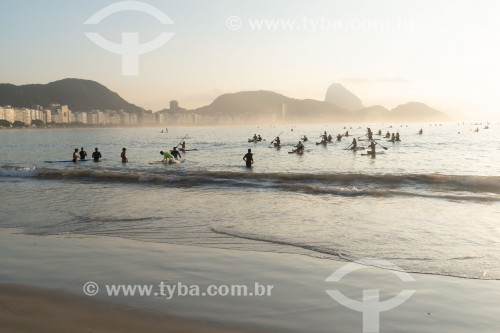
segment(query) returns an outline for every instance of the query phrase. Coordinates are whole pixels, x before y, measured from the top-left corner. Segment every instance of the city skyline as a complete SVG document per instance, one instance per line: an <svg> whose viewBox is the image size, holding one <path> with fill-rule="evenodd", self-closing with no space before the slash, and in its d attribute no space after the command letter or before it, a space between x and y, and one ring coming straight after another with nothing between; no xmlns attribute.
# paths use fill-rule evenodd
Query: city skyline
<svg viewBox="0 0 500 333"><path fill-rule="evenodd" d="M94 26L84 23L100 10L119 1L81 1L76 4L58 0L40 1L5 1L0 4L1 11L8 14L0 24L6 33L1 36L2 46L10 51L2 53L1 83L26 84L51 82L67 77L95 80L117 92L129 102L155 111L165 108L174 98L189 110L209 104L220 94L252 90L269 90L294 98L324 100L326 90L331 83L338 82L361 98L366 106L379 104L391 108L409 101L420 101L453 116L497 117L500 100L495 99L500 67L497 60L500 55L497 38L500 26L495 17L499 7L495 1L484 1L478 4L471 1L441 1L435 4L428 1L380 1L376 3L363 1L318 1L311 4L304 1L243 2L237 1L218 1L207 3L200 1L169 2L159 1L142 1L167 15L174 24L163 25L146 13L127 11L111 15ZM137 76L123 75L121 57L99 47L84 34L89 31L97 32L110 41L118 43L123 32L138 32L140 44L149 42L165 31L173 34L172 38L156 50L139 56Z"/></svg>

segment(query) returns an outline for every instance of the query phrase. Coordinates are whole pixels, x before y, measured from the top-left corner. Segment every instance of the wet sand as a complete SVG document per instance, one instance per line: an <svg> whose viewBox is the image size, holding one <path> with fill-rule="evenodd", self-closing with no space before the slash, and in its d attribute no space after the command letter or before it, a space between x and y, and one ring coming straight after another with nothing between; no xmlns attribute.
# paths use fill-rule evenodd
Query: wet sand
<svg viewBox="0 0 500 333"><path fill-rule="evenodd" d="M268 332L309 332L320 333L341 332L363 332L363 317L361 312L352 310L332 299L325 290L336 290L356 301L362 301L364 290L380 290L380 302L392 299L404 290L415 290L414 294L405 302L380 314L380 333L409 333L438 332L442 333L497 332L500 324L499 317L500 282L474 280L409 273L414 281L402 281L394 272L373 267L361 267L347 274L338 281L325 281L331 274L347 267L345 262L314 258L301 255L228 250L131 241L118 238L75 236L35 236L21 234L19 230L0 229L0 284L0 332L157 332L231 332L232 328ZM107 294L105 286L112 284L149 284L157 286L160 281L174 285L178 283L201 286L238 284L252 286L255 282L273 286L272 295L255 297L211 297L179 296L168 299L164 297L116 296ZM100 285L99 293L92 297L84 296L82 288L87 281L94 281ZM18 285L40 287L44 290L25 289Z"/></svg>
<svg viewBox="0 0 500 333"><path fill-rule="evenodd" d="M115 333L139 332L212 333L249 333L250 331L228 329L181 319L164 313L134 309L120 305L99 301L58 291L3 283L0 287L0 331L5 333L16 332L33 333L44 332L61 333L74 332Z"/></svg>

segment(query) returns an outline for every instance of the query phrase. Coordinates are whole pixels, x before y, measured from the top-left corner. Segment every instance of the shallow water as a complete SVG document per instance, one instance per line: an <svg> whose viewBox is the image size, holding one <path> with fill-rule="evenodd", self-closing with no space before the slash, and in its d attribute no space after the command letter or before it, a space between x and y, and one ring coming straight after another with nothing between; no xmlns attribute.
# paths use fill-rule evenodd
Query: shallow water
<svg viewBox="0 0 500 333"><path fill-rule="evenodd" d="M484 279L500 279L500 227L496 224L500 217L500 126L491 124L488 130L472 131L476 126L453 123L435 126L427 124L399 125L368 125L374 130L401 132L402 143L391 143L381 139L377 150L385 152L374 158L344 150L353 138L324 147L315 145L314 140L325 130L335 135L346 130L342 127L330 125L287 127L259 127L172 128L167 134L155 128L127 129L27 130L0 130L0 227L19 227L31 234L104 235L148 241L247 250L297 253L349 261L369 257L391 260L406 271ZM148 164L161 159L159 152L178 144L187 132L187 149L196 149L183 154L185 162L173 165ZM70 159L73 149L83 145L90 154L98 146L103 156L103 162L45 163ZM309 137L304 155L287 154L304 133ZM248 147L254 152L255 167L248 171L241 160ZM281 133L282 149L269 148L272 137ZM254 133L261 134L267 141L255 144L246 142ZM352 125L349 133L362 137L366 126ZM119 155L122 147L127 147L129 163L122 165ZM415 134L421 127L424 135Z"/></svg>

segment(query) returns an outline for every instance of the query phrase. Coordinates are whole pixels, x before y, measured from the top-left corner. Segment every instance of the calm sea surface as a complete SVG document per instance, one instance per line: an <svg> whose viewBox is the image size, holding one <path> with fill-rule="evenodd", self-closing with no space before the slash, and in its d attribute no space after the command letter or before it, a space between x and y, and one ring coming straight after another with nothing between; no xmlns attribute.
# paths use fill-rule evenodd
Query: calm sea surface
<svg viewBox="0 0 500 333"><path fill-rule="evenodd" d="M487 129L482 125L449 123L435 124L384 125L380 124L340 126L329 125L286 126L170 128L168 133L161 133L162 128L110 129L0 130L0 228L16 227L35 235L101 235L147 241L244 250L296 253L347 261L368 258L386 259L408 271L480 279L500 279L500 128L496 122ZM374 131L399 131L402 141L395 144L380 138L376 151L383 152L374 158L343 149L352 142L352 137L325 146L315 145L324 130L335 136L348 130L354 137L364 137L367 125ZM183 154L184 162L177 164L149 164L161 159L159 151L175 147L186 134L187 149L196 149ZM73 149L84 146L90 156L96 146L103 154L102 162L61 162L71 160ZM304 155L287 154L304 134L310 138ZM249 147L254 154L255 165L251 170L246 169L242 158ZM279 133L283 146L280 150L270 146L270 141ZM256 144L246 142L255 132L267 140ZM123 146L127 148L129 163L121 164L120 153ZM416 134L421 127L424 135ZM358 143L366 147L366 140Z"/></svg>

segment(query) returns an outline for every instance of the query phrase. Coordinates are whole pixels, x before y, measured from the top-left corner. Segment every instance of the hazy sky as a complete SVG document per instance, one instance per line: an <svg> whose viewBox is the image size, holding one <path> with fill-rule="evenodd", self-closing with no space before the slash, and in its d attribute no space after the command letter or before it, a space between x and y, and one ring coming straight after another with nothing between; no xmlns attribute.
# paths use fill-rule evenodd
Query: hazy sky
<svg viewBox="0 0 500 333"><path fill-rule="evenodd" d="M366 106L380 104L390 108L409 101L420 101L448 113L459 112L484 117L498 117L500 108L500 0L467 1L447 0L331 0L316 1L296 0L201 1L185 0L174 1L150 0L143 1L167 15L174 24L162 24L154 17L146 13L134 11L117 12L94 25L83 24L97 11L120 1L97 0L1 0L0 40L1 44L0 82L19 84L49 82L68 77L91 79L100 82L132 103L154 110L166 107L170 99L177 99L181 106L192 108L207 104L222 93L246 90L271 90L295 98L310 98L323 100L329 83L339 82L362 99ZM122 33L138 32L140 44L149 42L164 32L174 33L173 37L159 48L138 58L139 75L126 76L122 74L122 56L106 51L88 39L84 32L96 32L113 43L122 43Z"/></svg>

